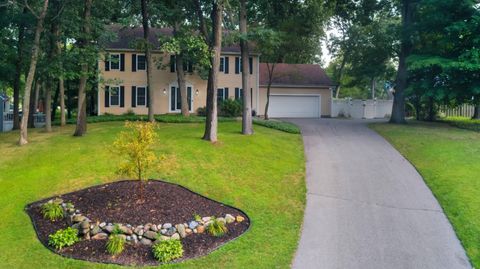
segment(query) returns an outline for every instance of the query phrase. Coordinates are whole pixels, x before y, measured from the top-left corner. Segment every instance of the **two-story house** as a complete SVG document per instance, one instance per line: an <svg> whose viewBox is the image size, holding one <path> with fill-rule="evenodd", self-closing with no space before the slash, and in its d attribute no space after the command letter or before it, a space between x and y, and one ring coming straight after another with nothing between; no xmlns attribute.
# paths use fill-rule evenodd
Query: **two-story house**
<svg viewBox="0 0 480 269"><path fill-rule="evenodd" d="M116 33L116 39L106 44L107 57L103 57L99 62L99 68L102 79L98 91L98 115L107 113L119 115L131 111L137 114L148 114L148 98L154 98L154 114L180 113L181 107L181 99L178 87L174 56L162 52L155 48L152 53L156 66L162 67L153 69L152 80L153 96L148 96L147 85L146 60L143 52L133 49L131 43L143 37L143 31L142 27L132 28L123 28L119 26L112 26L112 30ZM282 67L282 78L289 77L291 81L284 85L278 85L274 83L271 94L272 97L270 115L274 117L317 117L330 115L331 89L331 82L320 68L295 68L296 65L290 65L291 68ZM222 47L217 91L218 101L229 98L234 99L241 99L243 92L241 78L241 64L240 49L238 45ZM260 81L266 81L259 76L266 73L260 71L259 53L251 52L249 60L249 89L251 93L252 109L259 115L263 115L266 101L266 94L265 85L260 85ZM188 96L190 111L195 114L197 109L206 105L206 97L207 81L202 79L195 71L189 63L185 67ZM157 48L159 47L158 37L164 35L172 35L172 30L168 28L153 28L150 42ZM300 83L303 81L313 81L317 84ZM293 72L290 77L285 72L289 71ZM318 75L322 80L312 79ZM299 85L286 85L291 82ZM315 75L315 70L322 73ZM311 73L305 74L305 69Z"/></svg>

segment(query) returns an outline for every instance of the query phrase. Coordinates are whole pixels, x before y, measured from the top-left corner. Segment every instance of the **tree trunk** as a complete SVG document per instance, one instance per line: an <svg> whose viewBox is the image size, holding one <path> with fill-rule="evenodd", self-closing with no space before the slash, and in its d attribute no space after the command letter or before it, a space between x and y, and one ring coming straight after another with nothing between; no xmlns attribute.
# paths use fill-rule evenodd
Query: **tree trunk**
<svg viewBox="0 0 480 269"><path fill-rule="evenodd" d="M86 120L87 116L86 109L86 89L89 69L88 62L83 62L81 65L81 75L79 83L78 96L78 111L76 129L73 136L82 136L86 133L87 129L87 124ZM94 0L85 0L84 14L83 19L84 20L83 31L84 37L79 41L79 45L81 49L86 49L88 45L90 37L90 21L92 2Z"/></svg>
<svg viewBox="0 0 480 269"><path fill-rule="evenodd" d="M268 112L269 106L269 102L271 89L272 81L273 81L274 69L276 64L275 63L269 64L271 63L267 63L268 76L267 93L267 99L266 103L264 116L265 120L269 120Z"/></svg>
<svg viewBox="0 0 480 269"><path fill-rule="evenodd" d="M340 88L341 90L341 80L343 75L343 71L346 64L346 59L347 59L345 55L343 55L341 65L339 70L338 79L338 85L336 87L335 98L339 99Z"/></svg>
<svg viewBox="0 0 480 269"><path fill-rule="evenodd" d="M35 114L38 107L39 97L41 88L41 84L40 80L36 79L38 80L35 83L35 89L34 94L31 94L29 104L28 122L28 128L35 128L34 119L34 114Z"/></svg>
<svg viewBox="0 0 480 269"><path fill-rule="evenodd" d="M25 25L24 20L21 20L18 31L17 55L15 70L15 76L13 84L13 106L14 104L13 113L13 129L15 130L20 129L20 120L19 111L20 97L21 79L23 62L24 54L23 52L25 35ZM23 8L23 14L28 13L28 8Z"/></svg>
<svg viewBox="0 0 480 269"><path fill-rule="evenodd" d="M203 139L208 141L215 142L217 141L217 127L218 123L217 114L217 88L220 59L222 36L222 21L224 5L223 1L219 1L213 4L213 9L211 18L213 25L213 41L211 47L213 54L211 61L212 65L209 75L209 79L207 89L207 103L206 110L207 115L206 120L205 131Z"/></svg>
<svg viewBox="0 0 480 269"><path fill-rule="evenodd" d="M58 75L50 78L48 82L48 89L46 89L50 91L49 98L50 96L51 105L45 106L51 111L50 116L50 123L55 120L56 109L58 105L59 92L59 88L57 83L54 82L58 79ZM52 21L51 24L50 48L50 53L49 57L51 62L55 62L56 58L60 55L61 51L58 48L58 41L60 37L60 29L59 25L56 21ZM58 6L59 2L54 2L56 7L56 11L59 15L60 9ZM51 95L54 88L55 92L53 100L51 99ZM51 125L50 128L51 130Z"/></svg>
<svg viewBox="0 0 480 269"><path fill-rule="evenodd" d="M152 79L152 74L153 62L151 52L151 45L149 41L150 32L149 25L149 21L147 9L147 0L141 0L142 23L143 27L143 31L145 50L145 54L147 63L147 67L146 65L148 95L151 97L147 99L148 105L148 119L151 123L155 121L154 114L154 90L151 85Z"/></svg>
<svg viewBox="0 0 480 269"><path fill-rule="evenodd" d="M480 119L480 105L478 104L477 103L474 107L474 113L472 117L472 119Z"/></svg>
<svg viewBox="0 0 480 269"><path fill-rule="evenodd" d="M59 93L60 111L60 119L61 117L60 126L62 126L62 127L66 125L65 108L65 92L63 76L62 75L59 79Z"/></svg>
<svg viewBox="0 0 480 269"><path fill-rule="evenodd" d="M391 114L390 123L406 123L405 116L405 101L404 92L408 85L408 81L407 65L406 61L407 57L411 54L412 46L410 35L410 26L412 22L412 17L413 9L412 5L411 0L402 0L402 35L400 52L399 57L399 63L396 80L396 85L394 95L393 105Z"/></svg>
<svg viewBox="0 0 480 269"><path fill-rule="evenodd" d="M372 96L372 100L376 99L375 98L376 83L375 78L372 78L372 93L371 91Z"/></svg>
<svg viewBox="0 0 480 269"><path fill-rule="evenodd" d="M436 117L436 115L435 102L433 97L429 97L428 104L428 114L427 121L435 121Z"/></svg>
<svg viewBox="0 0 480 269"><path fill-rule="evenodd" d="M51 89L52 83L50 82L46 83L43 83L44 93L44 102L45 122L45 130L46 132L50 132L52 131L51 124L51 102Z"/></svg>
<svg viewBox="0 0 480 269"><path fill-rule="evenodd" d="M183 116L188 117L189 115L189 105L188 94L186 85L184 68L183 63L183 55L180 53L175 56L176 64L177 79L180 93L181 97L181 112Z"/></svg>
<svg viewBox="0 0 480 269"><path fill-rule="evenodd" d="M243 104L242 125L242 134L247 135L253 134L252 118L252 114L251 93L250 88L248 84L248 79L250 71L249 68L249 55L248 40L242 38L240 42L241 51L242 71ZM240 0L240 32L243 37L246 38L247 32L247 21L246 0Z"/></svg>
<svg viewBox="0 0 480 269"><path fill-rule="evenodd" d="M42 32L44 28L43 24L47 12L48 4L49 0L44 0L42 10L40 14L37 19L37 23L35 31L35 35L32 50L29 71L27 77L25 88L23 104L23 115L20 126L20 137L18 143L20 145L24 145L28 143L28 130L27 126L28 122L29 107L30 97L31 91L36 69L40 47L40 37Z"/></svg>

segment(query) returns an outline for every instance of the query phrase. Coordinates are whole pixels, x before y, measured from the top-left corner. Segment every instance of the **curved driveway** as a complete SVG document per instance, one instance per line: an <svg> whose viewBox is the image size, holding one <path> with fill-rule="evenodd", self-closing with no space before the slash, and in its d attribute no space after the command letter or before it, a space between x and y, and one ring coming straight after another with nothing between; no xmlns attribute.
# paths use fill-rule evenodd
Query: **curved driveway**
<svg viewBox="0 0 480 269"><path fill-rule="evenodd" d="M471 268L465 252L440 206L414 167L404 158L383 138L367 127L368 121L325 119L296 119L291 121L302 127L307 163L307 203L301 239L293 264L293 268L346 269L394 269L401 268L410 269L425 268L440 269Z"/></svg>

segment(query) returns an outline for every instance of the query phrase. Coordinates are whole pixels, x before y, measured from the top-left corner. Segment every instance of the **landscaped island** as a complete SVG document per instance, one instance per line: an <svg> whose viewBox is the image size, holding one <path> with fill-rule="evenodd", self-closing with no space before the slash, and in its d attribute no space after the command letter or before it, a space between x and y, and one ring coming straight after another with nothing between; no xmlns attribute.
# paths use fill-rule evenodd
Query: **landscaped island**
<svg viewBox="0 0 480 269"><path fill-rule="evenodd" d="M162 242L180 240L182 246L181 257L172 260L177 261L204 255L214 250L223 244L239 236L249 228L249 219L242 211L209 199L178 185L154 180L146 182L145 201L139 203L141 193L137 191L142 183L138 181L121 181L97 186L32 203L26 209L32 220L41 242L55 252L67 257L91 261L122 264L151 265L158 264L160 259L154 256L153 248ZM59 230L68 231L73 229L78 236L71 240L71 246L57 246L53 234ZM108 242L116 237L124 243L124 250L116 255L108 252ZM46 213L45 207L56 205L61 206L61 217L51 220ZM215 224L227 228L223 231L214 231Z"/></svg>

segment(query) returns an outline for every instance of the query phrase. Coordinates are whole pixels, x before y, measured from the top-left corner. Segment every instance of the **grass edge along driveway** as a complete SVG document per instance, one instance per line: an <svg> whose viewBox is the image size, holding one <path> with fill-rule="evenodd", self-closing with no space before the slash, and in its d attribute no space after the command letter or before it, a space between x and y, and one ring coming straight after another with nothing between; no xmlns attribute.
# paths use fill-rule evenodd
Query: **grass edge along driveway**
<svg viewBox="0 0 480 269"><path fill-rule="evenodd" d="M449 126L448 124L436 123L412 122L406 125L380 124L373 124L369 126L384 137L403 155L416 167L439 202L448 218L452 224L474 267L480 269L480 133L464 130Z"/></svg>
<svg viewBox="0 0 480 269"><path fill-rule="evenodd" d="M163 160L152 177L181 184L208 197L244 210L250 216L252 223L250 230L239 238L225 245L218 250L204 257L181 263L162 266L162 268L264 268L288 268L295 252L299 238L305 203L305 165L302 140L300 134L290 134L257 126L253 136L241 136L239 122L221 122L219 128L219 142L213 145L200 139L203 132L203 124L159 124L159 136L156 150ZM116 180L114 172L119 159L110 152L109 148L116 136L123 128L123 122L89 124L88 134L81 138L71 137L74 126L56 127L53 133L45 133L39 130L32 130L29 135L29 144L20 148L15 145L18 134L14 132L0 134L0 236L0 268L119 268L119 266L85 262L64 258L49 251L38 241L24 208L26 204L44 198Z"/></svg>

